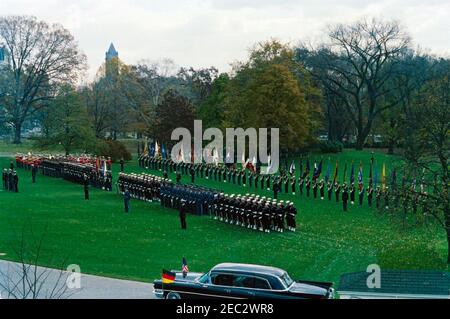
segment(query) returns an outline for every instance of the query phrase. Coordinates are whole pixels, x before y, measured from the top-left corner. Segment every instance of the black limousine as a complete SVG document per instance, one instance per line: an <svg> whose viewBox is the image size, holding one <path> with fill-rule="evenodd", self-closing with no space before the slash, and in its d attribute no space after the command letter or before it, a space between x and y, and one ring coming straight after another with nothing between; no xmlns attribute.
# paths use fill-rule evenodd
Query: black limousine
<svg viewBox="0 0 450 319"><path fill-rule="evenodd" d="M208 273L188 273L184 279L181 272L175 270L175 280L171 283L165 283L161 280L154 280L154 292L157 298L172 299L223 299L227 298L238 299L334 299L334 293L333 284L328 282L296 281L292 280L286 271L278 268L266 266L246 264L225 263L214 266Z"/></svg>

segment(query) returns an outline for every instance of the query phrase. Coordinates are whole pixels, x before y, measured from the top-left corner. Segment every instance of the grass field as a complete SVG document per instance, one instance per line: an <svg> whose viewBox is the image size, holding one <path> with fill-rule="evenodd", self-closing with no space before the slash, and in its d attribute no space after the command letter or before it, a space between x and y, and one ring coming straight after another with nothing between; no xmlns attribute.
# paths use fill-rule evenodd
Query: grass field
<svg viewBox="0 0 450 319"><path fill-rule="evenodd" d="M19 169L20 181L20 193L16 194L0 191L0 253L3 259L17 260L14 250L20 245L22 232L26 239L43 237L43 247L39 262L43 266L59 267L63 260L68 264L79 264L82 272L120 278L135 279L149 282L159 277L162 268L179 269L183 255L187 258L191 271L203 271L220 262L239 262L265 264L284 268L295 278L338 281L341 273L365 270L369 264L378 263L382 268L399 269L448 269L446 262L446 244L444 231L430 220L426 226L416 226L410 217L405 229L398 217L377 212L373 209L354 207L345 215L338 203L281 194L280 198L294 201L299 212L297 219L298 229L296 233L289 232L265 234L218 222L206 217L188 216L188 231L180 230L177 211L163 209L157 204L132 201L132 213L124 215L122 198L114 192L110 193L91 189L91 200L84 201L82 186L69 183L60 179L38 176L37 184L31 184L31 173ZM339 155L342 174L344 161L356 160L355 171L361 159L364 163L366 176L371 152L346 151ZM198 178L198 183L222 189L228 193L246 193L251 191L245 188ZM381 171L381 163L386 162L389 167L399 162L399 158L376 153L375 157ZM126 165L126 172L141 172L134 162ZM0 166L7 167L10 158L0 158ZM328 156L324 156L325 170ZM262 191L266 197L272 193ZM189 182L187 175L182 181Z"/></svg>

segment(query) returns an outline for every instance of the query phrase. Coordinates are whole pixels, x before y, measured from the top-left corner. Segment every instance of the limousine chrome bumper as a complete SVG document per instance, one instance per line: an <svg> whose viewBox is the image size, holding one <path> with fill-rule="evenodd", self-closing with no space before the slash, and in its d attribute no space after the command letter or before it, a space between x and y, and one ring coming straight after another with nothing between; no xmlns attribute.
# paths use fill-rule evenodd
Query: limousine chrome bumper
<svg viewBox="0 0 450 319"><path fill-rule="evenodd" d="M153 292L156 298L160 299L164 299L164 291L161 289L154 289Z"/></svg>

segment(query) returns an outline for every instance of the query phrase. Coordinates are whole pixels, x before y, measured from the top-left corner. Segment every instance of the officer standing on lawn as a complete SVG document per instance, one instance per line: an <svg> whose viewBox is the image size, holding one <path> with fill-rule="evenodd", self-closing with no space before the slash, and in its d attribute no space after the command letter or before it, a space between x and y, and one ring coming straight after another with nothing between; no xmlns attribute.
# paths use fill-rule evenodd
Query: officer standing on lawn
<svg viewBox="0 0 450 319"><path fill-rule="evenodd" d="M187 229L186 220L186 201L184 200L183 199L180 207L179 214L181 229L185 230Z"/></svg>
<svg viewBox="0 0 450 319"><path fill-rule="evenodd" d="M84 172L83 176L84 192L85 196L85 200L89 200L89 179L88 177Z"/></svg>
<svg viewBox="0 0 450 319"><path fill-rule="evenodd" d="M18 188L19 178L17 174L18 173L14 171L13 174L14 191L16 193L18 193Z"/></svg>
<svg viewBox="0 0 450 319"><path fill-rule="evenodd" d="M120 168L121 172L124 172L124 160L122 157L120 160Z"/></svg>
<svg viewBox="0 0 450 319"><path fill-rule="evenodd" d="M273 187L274 199L278 199L279 185L278 183L273 183Z"/></svg>
<svg viewBox="0 0 450 319"><path fill-rule="evenodd" d="M129 205L131 197L130 193L128 189L129 188L125 189L124 196L124 205L125 213L129 213L129 209L130 207Z"/></svg>
<svg viewBox="0 0 450 319"><path fill-rule="evenodd" d="M32 174L32 182L33 184L36 183L36 179L37 171L38 170L36 164L32 164L31 172Z"/></svg>

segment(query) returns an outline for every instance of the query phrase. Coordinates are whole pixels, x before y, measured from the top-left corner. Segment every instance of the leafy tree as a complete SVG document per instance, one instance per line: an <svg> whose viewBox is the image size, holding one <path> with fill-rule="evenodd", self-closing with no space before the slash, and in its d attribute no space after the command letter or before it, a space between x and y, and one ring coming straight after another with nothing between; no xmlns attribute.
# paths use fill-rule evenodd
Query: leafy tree
<svg viewBox="0 0 450 319"><path fill-rule="evenodd" d="M197 113L198 117L202 119L204 127L221 127L224 119L224 108L225 110L224 100L226 96L226 90L230 82L230 78L228 74L224 73L218 76L213 82L211 87L211 91L206 99L199 107Z"/></svg>
<svg viewBox="0 0 450 319"><path fill-rule="evenodd" d="M88 118L85 106L79 93L69 86L64 86L59 91L55 99L51 101L48 107L47 117L44 119L43 126L48 133L47 136L42 137L38 142L41 147L46 147L54 145L61 145L67 156L72 151L76 149L81 149L84 151L90 151L95 144L95 134Z"/></svg>
<svg viewBox="0 0 450 319"><path fill-rule="evenodd" d="M155 114L156 118L156 122L150 133L159 141L163 142L170 143L172 131L179 127L183 127L189 129L192 133L193 131L194 118L195 119L193 106L187 98L178 94L178 92L169 89L163 96L160 104L156 109Z"/></svg>
<svg viewBox="0 0 450 319"><path fill-rule="evenodd" d="M268 42L260 43L250 52L250 57L247 62L236 65L233 71L235 75L229 82L224 100L225 108L223 126L231 127L280 128L280 147L282 151L297 150L312 140L314 131L320 126L320 94L302 65L294 62L294 52L291 48L273 40Z"/></svg>

